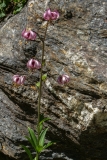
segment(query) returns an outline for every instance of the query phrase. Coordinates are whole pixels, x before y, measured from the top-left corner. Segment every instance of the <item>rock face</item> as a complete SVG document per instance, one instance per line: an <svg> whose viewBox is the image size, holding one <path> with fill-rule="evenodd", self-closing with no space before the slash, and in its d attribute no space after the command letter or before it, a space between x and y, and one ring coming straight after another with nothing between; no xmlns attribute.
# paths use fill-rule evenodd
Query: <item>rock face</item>
<svg viewBox="0 0 107 160"><path fill-rule="evenodd" d="M107 62L107 2L103 0L60 0L33 0L28 2L27 6L18 14L8 20L0 29L0 142L1 160L3 157L3 153L12 159L22 160L28 160L27 156L20 146L20 144L30 145L23 136L28 134L27 128L28 126L34 129L37 122L37 111L38 89L30 86L35 86L35 82L39 81L40 72L38 71L32 74L28 72L26 64L29 59L35 57L39 60L41 59L41 43L39 39L35 41L27 41L22 38L21 35L22 30L27 26L27 27L39 32L41 35L44 34L45 23L42 19L42 16L46 8L49 8L58 10L60 14L60 19L50 25L47 32L45 51L46 65L43 72L48 74L48 77L46 81L43 85L42 102L41 111L45 116L49 116L52 120L44 125L51 127L47 135L47 140L58 140L58 143L43 153L40 158L41 160L52 159L56 160L60 159L65 160L107 160ZM17 88L12 85L12 76L15 74L26 75L27 79L25 85ZM59 74L63 74L64 72L70 76L70 83L65 86L58 85L56 81Z"/></svg>

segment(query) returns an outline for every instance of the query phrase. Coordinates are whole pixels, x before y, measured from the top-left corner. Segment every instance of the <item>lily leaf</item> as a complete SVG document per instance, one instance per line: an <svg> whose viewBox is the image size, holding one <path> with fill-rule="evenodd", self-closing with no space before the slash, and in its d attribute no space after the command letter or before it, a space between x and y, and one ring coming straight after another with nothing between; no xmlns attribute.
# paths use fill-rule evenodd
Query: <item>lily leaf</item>
<svg viewBox="0 0 107 160"><path fill-rule="evenodd" d="M47 133L48 128L47 128L41 132L39 139L39 146L43 147L45 139L46 131Z"/></svg>
<svg viewBox="0 0 107 160"><path fill-rule="evenodd" d="M51 119L46 117L45 119L43 114L42 113L40 116L39 128L41 133L43 126L43 122L50 120Z"/></svg>
<svg viewBox="0 0 107 160"><path fill-rule="evenodd" d="M25 150L28 155L30 159L31 160L33 160L30 150L25 146L23 145L20 146Z"/></svg>
<svg viewBox="0 0 107 160"><path fill-rule="evenodd" d="M52 141L48 142L45 146L44 144L43 149L45 149L54 144L57 144L54 142L50 142Z"/></svg>
<svg viewBox="0 0 107 160"><path fill-rule="evenodd" d="M40 82L37 82L36 85L38 87L40 87Z"/></svg>
<svg viewBox="0 0 107 160"><path fill-rule="evenodd" d="M47 77L47 74L43 74L45 75L42 75L42 81L45 81Z"/></svg>
<svg viewBox="0 0 107 160"><path fill-rule="evenodd" d="M34 146L36 151L38 151L38 141L36 136L34 132L31 128L28 127L29 132L31 139L31 141L33 145Z"/></svg>
<svg viewBox="0 0 107 160"><path fill-rule="evenodd" d="M45 118L38 123L41 124L46 121L51 119L49 118Z"/></svg>
<svg viewBox="0 0 107 160"><path fill-rule="evenodd" d="M35 149L35 147L34 143L33 143L31 138L27 136L24 137L31 143L31 144L34 149Z"/></svg>

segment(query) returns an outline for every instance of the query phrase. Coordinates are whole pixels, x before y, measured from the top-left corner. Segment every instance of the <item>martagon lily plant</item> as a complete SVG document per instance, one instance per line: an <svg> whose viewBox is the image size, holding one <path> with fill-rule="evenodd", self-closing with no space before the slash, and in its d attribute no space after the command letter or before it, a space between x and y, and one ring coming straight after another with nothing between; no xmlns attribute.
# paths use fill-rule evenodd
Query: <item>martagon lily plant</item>
<svg viewBox="0 0 107 160"><path fill-rule="evenodd" d="M44 118L44 117L40 112L41 105L42 87L42 81L47 78L46 75L43 75L44 59L45 49L45 43L46 35L48 27L51 23L53 20L57 20L59 18L59 14L58 11L52 11L49 9L48 8L44 14L43 15L43 19L48 22L47 23L46 29L44 35L44 36L42 39L41 36L40 37L39 33L35 33L34 31L25 29L22 32L22 36L24 39L33 41L36 40L37 35L40 39L42 43L42 55L41 62L40 62L36 59L30 59L27 63L27 67L29 70L34 72L35 71L38 69L40 69L40 78L39 85L37 82L38 89L39 87L38 105L38 117L37 130L37 134L34 133L33 129L32 129L28 127L29 136L26 136L27 139L30 143L34 149L36 153L35 157L33 157L31 152L26 146L22 145L21 145L28 155L30 160L39 160L40 153L48 147L52 145L55 142L51 142L45 143L45 139L46 133L48 129L43 127L43 123L48 120L50 120L50 118ZM13 82L15 86L19 86L24 85L25 80L27 79L25 75L14 75L13 78ZM64 75L59 75L59 76L56 81L61 85L64 85L69 82L70 79L68 75L66 74L62 74Z"/></svg>

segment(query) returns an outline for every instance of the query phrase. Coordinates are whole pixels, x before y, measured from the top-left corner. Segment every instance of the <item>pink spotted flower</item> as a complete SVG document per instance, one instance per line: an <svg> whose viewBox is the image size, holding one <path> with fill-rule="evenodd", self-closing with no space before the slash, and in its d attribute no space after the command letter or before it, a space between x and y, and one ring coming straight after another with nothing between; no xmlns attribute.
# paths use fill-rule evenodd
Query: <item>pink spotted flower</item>
<svg viewBox="0 0 107 160"><path fill-rule="evenodd" d="M58 83L62 85L63 85L69 82L70 78L68 75L64 74L62 75L60 75L57 80Z"/></svg>
<svg viewBox="0 0 107 160"><path fill-rule="evenodd" d="M32 70L36 69L40 69L41 68L41 64L38 60L32 59L30 59L27 63L27 67Z"/></svg>
<svg viewBox="0 0 107 160"><path fill-rule="evenodd" d="M36 38L36 33L31 30L26 30L25 28L22 32L22 34L21 34L23 38L27 39L28 40L35 40Z"/></svg>
<svg viewBox="0 0 107 160"><path fill-rule="evenodd" d="M25 81L26 77L23 75L24 76L15 75L12 77L14 84L19 85L23 85Z"/></svg>
<svg viewBox="0 0 107 160"><path fill-rule="evenodd" d="M59 12L57 11L52 11L49 9L48 8L44 14L43 13L43 18L47 21L53 20L57 20L59 17Z"/></svg>

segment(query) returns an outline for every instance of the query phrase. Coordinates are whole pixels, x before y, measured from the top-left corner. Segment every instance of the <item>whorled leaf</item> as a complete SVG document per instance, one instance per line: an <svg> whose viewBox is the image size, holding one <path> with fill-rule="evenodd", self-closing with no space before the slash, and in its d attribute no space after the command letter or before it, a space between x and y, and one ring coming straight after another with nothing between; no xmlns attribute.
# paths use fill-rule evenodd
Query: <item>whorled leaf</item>
<svg viewBox="0 0 107 160"><path fill-rule="evenodd" d="M35 149L35 147L34 143L33 143L31 138L27 136L24 137L31 143L31 144L34 149Z"/></svg>
<svg viewBox="0 0 107 160"><path fill-rule="evenodd" d="M45 149L54 144L56 144L56 142L50 142L52 141L49 142L43 146L43 149Z"/></svg>
<svg viewBox="0 0 107 160"><path fill-rule="evenodd" d="M38 151L38 141L36 136L34 132L31 128L28 127L28 130L29 132L32 145L34 146L36 151Z"/></svg>
<svg viewBox="0 0 107 160"><path fill-rule="evenodd" d="M22 145L20 146L25 150L28 155L30 159L31 160L33 160L32 155L30 151L26 146Z"/></svg>
<svg viewBox="0 0 107 160"><path fill-rule="evenodd" d="M45 118L43 119L38 123L41 124L46 121L50 120L50 118Z"/></svg>
<svg viewBox="0 0 107 160"><path fill-rule="evenodd" d="M43 147L44 145L44 144L46 133L48 129L47 127L46 129L44 129L41 133L39 137L39 146Z"/></svg>

